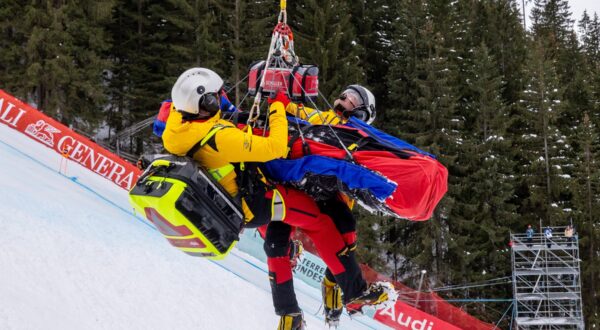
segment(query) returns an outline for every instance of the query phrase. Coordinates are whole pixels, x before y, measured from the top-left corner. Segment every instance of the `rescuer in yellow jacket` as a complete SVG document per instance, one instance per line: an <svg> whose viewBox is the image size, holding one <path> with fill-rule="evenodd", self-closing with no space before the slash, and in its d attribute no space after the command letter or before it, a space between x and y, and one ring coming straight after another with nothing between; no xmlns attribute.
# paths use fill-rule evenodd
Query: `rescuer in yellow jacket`
<svg viewBox="0 0 600 330"><path fill-rule="evenodd" d="M287 143L288 125L283 104L279 101L270 106L270 135L266 137L256 136L235 127L232 123L221 118L219 109L218 92L221 88L222 80L212 71L204 76L198 74L187 79L180 79L173 89L173 105L167 121L165 130L162 137L165 149L171 153L178 155L186 155L197 144L206 138L205 142L209 147L196 149L191 156L206 168L231 196L237 197L239 192L238 185L236 181L238 175L232 163L255 162L263 162L287 156ZM213 93L208 92L191 99L175 95L179 93L186 93L186 84L207 84L202 88L218 91ZM255 217L244 199L241 200L246 222L252 221ZM177 106L193 107L192 113L176 110ZM176 104L176 99L184 105ZM266 223L266 219L261 219L261 223Z"/></svg>
<svg viewBox="0 0 600 330"><path fill-rule="evenodd" d="M291 227L301 228L314 243L320 256L327 265L344 294L344 302L359 306L379 303L387 299L387 293L380 287L367 287L353 253L349 251L343 238L330 217L321 211L313 199L301 191L288 187L270 184L255 165L259 163L286 156L287 148L287 121L285 115L285 97L273 99L269 109L270 133L268 137L254 136L221 119L219 108L219 93L222 89L223 81L214 71L202 68L193 68L185 72L179 77L172 90L173 109L169 116L162 137L165 149L174 154L192 156L200 165L205 167L232 196L242 199L248 227L256 227L268 222L264 247L266 253L275 311L280 317L279 329L286 330L302 329L303 318L294 293L291 262L289 256Z"/></svg>

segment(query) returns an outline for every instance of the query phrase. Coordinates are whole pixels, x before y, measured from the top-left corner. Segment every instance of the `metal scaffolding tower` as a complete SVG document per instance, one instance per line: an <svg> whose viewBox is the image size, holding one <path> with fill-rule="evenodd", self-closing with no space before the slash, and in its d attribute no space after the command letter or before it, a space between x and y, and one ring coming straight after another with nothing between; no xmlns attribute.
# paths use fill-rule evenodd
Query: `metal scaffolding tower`
<svg viewBox="0 0 600 330"><path fill-rule="evenodd" d="M572 238L564 236L564 228L553 227L553 233L552 238L546 238L544 234L535 233L530 239L526 234L511 234L512 250L514 313L517 329L584 329L581 293L579 249L576 236Z"/></svg>

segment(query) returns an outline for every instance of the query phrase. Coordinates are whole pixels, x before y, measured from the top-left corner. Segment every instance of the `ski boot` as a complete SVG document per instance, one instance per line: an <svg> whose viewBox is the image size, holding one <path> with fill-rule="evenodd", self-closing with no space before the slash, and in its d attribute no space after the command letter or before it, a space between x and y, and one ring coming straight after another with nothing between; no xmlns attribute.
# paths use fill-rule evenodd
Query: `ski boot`
<svg viewBox="0 0 600 330"><path fill-rule="evenodd" d="M372 306L375 308L386 307L392 305L397 300L398 296L392 283L387 282L377 282L369 285L369 287L364 291L362 295L350 301L346 306L349 314L353 315L357 313L363 313L362 308L365 306Z"/></svg>
<svg viewBox="0 0 600 330"><path fill-rule="evenodd" d="M306 328L302 313L301 312L297 313L293 313L284 315L280 317L280 320L278 325L277 330L303 330Z"/></svg>
<svg viewBox="0 0 600 330"><path fill-rule="evenodd" d="M340 317L342 313L343 309L342 298L342 293L340 287L335 283L324 277L322 283L322 291L325 320L326 324L331 328L337 328L339 325Z"/></svg>
<svg viewBox="0 0 600 330"><path fill-rule="evenodd" d="M291 265L293 271L297 266L299 261L300 261L302 254L304 251L303 245L301 241L299 240L292 240L290 243L290 248L289 253Z"/></svg>

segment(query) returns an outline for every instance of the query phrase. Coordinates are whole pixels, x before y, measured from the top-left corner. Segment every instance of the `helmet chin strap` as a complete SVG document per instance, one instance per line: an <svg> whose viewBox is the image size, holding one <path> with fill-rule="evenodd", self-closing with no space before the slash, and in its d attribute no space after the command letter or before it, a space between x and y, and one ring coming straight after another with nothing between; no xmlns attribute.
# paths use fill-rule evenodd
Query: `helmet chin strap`
<svg viewBox="0 0 600 330"><path fill-rule="evenodd" d="M364 106L360 106L350 110L346 110L342 112L342 116L347 119L351 117L355 117L363 121L366 121L368 116Z"/></svg>
<svg viewBox="0 0 600 330"><path fill-rule="evenodd" d="M339 103L338 105L334 107L334 109L337 113L341 113L341 115L344 119L348 119L352 116L353 116L363 121L366 121L368 116L368 112L366 111L366 107L363 105L349 109L344 108Z"/></svg>

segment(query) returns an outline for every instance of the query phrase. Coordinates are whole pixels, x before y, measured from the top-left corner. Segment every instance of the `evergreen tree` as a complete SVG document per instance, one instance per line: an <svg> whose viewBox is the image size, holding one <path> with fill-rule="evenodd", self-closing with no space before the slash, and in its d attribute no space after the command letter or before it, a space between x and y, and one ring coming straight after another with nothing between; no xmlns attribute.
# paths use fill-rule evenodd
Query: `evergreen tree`
<svg viewBox="0 0 600 330"><path fill-rule="evenodd" d="M472 47L479 46L483 41L489 49L489 53L496 59L500 73L503 77L502 82L502 95L506 105L511 105L519 100L523 87L524 80L523 75L523 67L526 57L525 33L520 22L519 10L514 0L498 0L494 1L478 1L472 16L475 21L470 32L474 35Z"/></svg>
<svg viewBox="0 0 600 330"><path fill-rule="evenodd" d="M524 95L524 107L521 119L524 119L521 135L516 137L520 150L526 150L518 166L526 171L522 175L522 196L523 204L520 212L529 222L536 223L539 216L546 224L553 225L560 223L561 213L557 203L562 185L560 177L563 152L566 147L564 137L556 125L557 120L562 109L560 97L561 93L557 75L551 60L546 59L544 52L545 48L539 41L533 44L533 50L528 64L529 78Z"/></svg>
<svg viewBox="0 0 600 330"><path fill-rule="evenodd" d="M261 1L235 0L232 8L225 6L223 10L225 14L228 29L232 35L226 44L230 53L231 81L235 86L233 93L237 105L246 95L241 91L246 91L247 84L241 79L248 74L248 68L252 62L259 60L266 60L273 29L276 26L280 7L276 7L276 3L272 1ZM296 13L290 11L290 21L294 21ZM246 106L250 107L250 102L247 102Z"/></svg>
<svg viewBox="0 0 600 330"><path fill-rule="evenodd" d="M381 125L385 112L396 106L387 98L391 91L386 79L381 79L383 74L387 73L393 62L391 58L393 51L391 45L391 41L394 37L394 23L399 20L396 13L398 6L403 5L403 2L388 0L378 0L366 2L361 0L355 0L351 2L351 21L356 31L358 43L364 51L364 55L360 59L360 66L364 69L366 85L375 96L377 105L377 117L379 118L374 125Z"/></svg>
<svg viewBox="0 0 600 330"><path fill-rule="evenodd" d="M385 130L391 134L403 137L411 142L415 141L415 136L420 130L418 121L410 120L412 113L416 111L418 92L416 85L416 80L421 74L418 64L428 53L427 45L423 41L422 34L426 32L426 14L424 5L421 0L415 0L406 2L401 2L393 8L393 15L399 17L393 23L393 31L390 43L390 66L386 78L389 93L388 97L390 109L381 109L379 117Z"/></svg>
<svg viewBox="0 0 600 330"><path fill-rule="evenodd" d="M591 62L594 62L600 59L600 25L597 14L594 14L593 21L590 17L585 10L578 25L579 27L579 32L580 38L582 45L582 50L584 54L588 57Z"/></svg>
<svg viewBox="0 0 600 330"><path fill-rule="evenodd" d="M161 101L169 97L170 88L175 72L167 74L165 64L170 60L175 63L174 57L169 58L171 54L165 51L165 45L160 43L159 37L164 38L166 26L164 18L152 15L152 11L157 12L159 1L145 0L137 0L133 1L119 0L113 13L113 23L110 28L115 41L111 50L112 59L114 66L109 82L111 103L109 110L109 124L116 132L156 113ZM139 138L135 143L131 140L121 147L129 146L129 152L143 153L143 141Z"/></svg>
<svg viewBox="0 0 600 330"><path fill-rule="evenodd" d="M453 80L454 72L445 55L446 50L443 46L443 36L439 33L434 32L433 21L428 21L425 26L425 31L422 36L428 51L426 57L419 59L416 68L419 72L419 76L416 80L416 93L417 97L415 107L409 111L404 111L400 114L403 118L402 122L413 127L419 127L419 132L412 134L416 145L424 147L428 151L439 156L441 161L452 170L453 163L457 150L457 137L455 133L454 117L456 101L456 96L454 88L449 82ZM402 242L405 249L403 254L408 258L415 271L428 268L438 277L430 279L433 281L447 281L451 280L452 267L447 263L450 258L450 253L456 252L457 243L451 239L449 232L449 216L452 203L452 199L448 197L441 202L432 219L422 224L404 224L412 228L409 240ZM449 195L452 196L455 187L451 184Z"/></svg>
<svg viewBox="0 0 600 330"><path fill-rule="evenodd" d="M534 8L531 11L532 29L534 37L544 39L544 45L548 50L547 56L551 58L555 57L554 51L560 47L560 45L566 43L570 37L572 29L573 21L571 17L570 7L567 0L535 0Z"/></svg>
<svg viewBox="0 0 600 330"><path fill-rule="evenodd" d="M584 112L582 124L578 132L578 137L581 147L581 151L577 157L576 170L577 182L575 192L576 199L575 210L573 216L576 230L578 234L580 246L580 253L584 261L582 265L582 286L585 314L590 316L585 319L589 325L596 324L600 321L598 317L600 297L597 290L600 279L600 269L598 259L598 239L600 239L600 211L600 206L598 202L600 198L600 165L600 142L598 126L591 121L588 112Z"/></svg>
<svg viewBox="0 0 600 330"><path fill-rule="evenodd" d="M598 76L600 69L600 26L597 14L592 21L585 11L579 25L582 44L582 51L586 63L581 70L586 73L582 87L582 93L588 102L583 117L582 124L577 129L575 138L578 154L574 160L576 165L575 172L576 180L575 199L575 210L573 214L576 230L580 239L580 252L584 261L582 265L582 280L583 302L587 325L591 326L600 323L600 319L598 285L600 273L598 258L598 247L600 216L597 203L600 194L599 177L600 132L598 129L600 121L600 80Z"/></svg>
<svg viewBox="0 0 600 330"><path fill-rule="evenodd" d="M483 44L474 51L473 65L467 75L472 97L469 103L465 104L465 109L470 115L465 114L466 122L460 150L460 161L464 174L455 184L459 190L455 195L455 204L450 222L452 233L457 235L456 240L463 239L463 249L469 253L463 257L463 282L469 283L483 280L487 280L511 274L508 259L507 239L511 228L520 228L515 206L511 201L514 194L514 184L512 174L514 163L511 157L512 140L505 130L509 125L508 107L502 102L502 77L499 73L497 62L489 55L487 46ZM510 294L509 286L489 288L485 296L505 296ZM460 219L458 223L454 225L455 219ZM467 291L463 297L469 298ZM470 308L478 309L475 305Z"/></svg>
<svg viewBox="0 0 600 330"><path fill-rule="evenodd" d="M350 10L348 5L345 1L331 0L320 2L313 0L302 2L295 2L289 6L288 11L293 13L294 20L290 24L295 34L295 42L296 52L299 56L302 63L309 64L315 64L319 66L319 88L329 103L341 92L342 88L350 83L364 83L364 73L360 65L360 59L364 53L356 37L355 32L350 20Z"/></svg>
<svg viewBox="0 0 600 330"><path fill-rule="evenodd" d="M103 75L110 67L106 52L109 47L109 36L104 32L106 24L109 22L113 1L106 0L102 1L85 1L81 3L33 1L22 9L23 22L20 29L29 36L24 46L24 57L19 66L13 67L14 73L20 75L26 98L34 100L37 107L67 124L83 129L93 127L100 113L105 100Z"/></svg>
<svg viewBox="0 0 600 330"><path fill-rule="evenodd" d="M9 1L2 1L0 4L0 17L4 17L0 22L0 60L0 80L1 88L25 100L28 98L28 93L26 88L24 88L25 81L20 78L23 73L21 62L23 57L22 50L27 38L26 32L17 21L21 17L24 1L14 0Z"/></svg>
<svg viewBox="0 0 600 330"><path fill-rule="evenodd" d="M386 219L379 215L375 214L371 214L365 211L360 210L354 213L357 218L357 258L360 262L365 264L379 272L390 275L393 279L398 279L399 270L401 265L398 259L402 256L397 252L397 246L394 246L393 242L388 239L386 229L393 227L395 223L402 221L398 219ZM395 257L396 263L392 261L389 267L388 262L384 256L389 256L393 261Z"/></svg>
<svg viewBox="0 0 600 330"><path fill-rule="evenodd" d="M111 30L115 42L111 51L114 69L111 73L110 86L112 101L109 108L109 124L116 131L156 114L162 100L170 98L170 90L177 77L185 70L194 66L209 67L222 74L227 64L221 51L222 42L217 39L222 33L219 22L218 7L208 0L172 0L167 2L148 0L125 1L120 0L117 5ZM141 153L150 135L150 131L132 141L125 141L125 146L129 145L130 151Z"/></svg>
<svg viewBox="0 0 600 330"><path fill-rule="evenodd" d="M593 113L597 114L600 109L600 25L600 21L597 14L595 14L593 20L590 19L586 12L584 12L582 20L580 22L580 34L582 42L582 52L586 62L582 69L583 72L586 73L584 83L590 95L589 99L591 108L595 110ZM597 115L592 115L592 121L597 120Z"/></svg>

